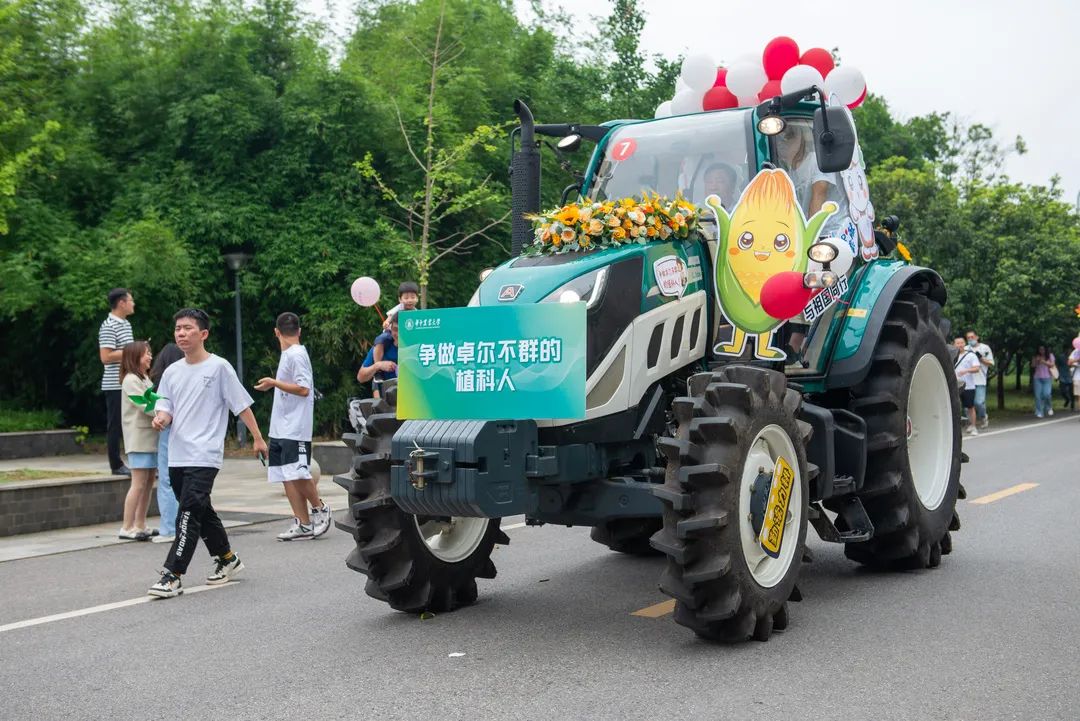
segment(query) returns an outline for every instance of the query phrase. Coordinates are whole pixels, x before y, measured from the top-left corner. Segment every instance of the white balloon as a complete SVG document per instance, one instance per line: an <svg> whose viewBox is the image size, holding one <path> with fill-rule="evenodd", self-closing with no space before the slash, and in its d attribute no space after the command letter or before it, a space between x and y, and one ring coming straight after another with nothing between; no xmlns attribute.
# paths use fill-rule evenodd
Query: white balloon
<svg viewBox="0 0 1080 721"><path fill-rule="evenodd" d="M689 87L684 80L681 75L676 79L675 86L675 95L684 90L689 89Z"/></svg>
<svg viewBox="0 0 1080 721"><path fill-rule="evenodd" d="M790 93L813 86L821 88L824 86L824 79L817 69L809 65L800 64L792 67L784 74L781 80L781 91L784 95Z"/></svg>
<svg viewBox="0 0 1080 721"><path fill-rule="evenodd" d="M682 62L681 77L688 87L703 93L712 87L716 81L717 67L713 59L705 53L695 53L687 56Z"/></svg>
<svg viewBox="0 0 1080 721"><path fill-rule="evenodd" d="M856 101L862 94L866 86L865 79L860 71L853 67L845 65L832 69L825 81L827 94L835 94L843 104L847 105Z"/></svg>
<svg viewBox="0 0 1080 721"><path fill-rule="evenodd" d="M750 62L744 61L733 65L728 71L726 78L726 84L730 91L738 97L756 97L767 81L767 76L760 62Z"/></svg>
<svg viewBox="0 0 1080 721"><path fill-rule="evenodd" d="M738 97L738 107L753 107L758 105L760 101L757 96L752 96L750 97Z"/></svg>
<svg viewBox="0 0 1080 721"><path fill-rule="evenodd" d="M671 115L679 115L703 111L703 93L692 89L688 89L678 92L671 102Z"/></svg>
<svg viewBox="0 0 1080 721"><path fill-rule="evenodd" d="M654 114L654 118L661 118L670 116L672 113L672 100L662 102L657 107Z"/></svg>
<svg viewBox="0 0 1080 721"><path fill-rule="evenodd" d="M854 262L854 254L849 244L845 241L839 238L833 237L827 237L818 242L828 243L837 249L838 253L837 258L830 263L830 269L838 275L842 276L847 274L851 268ZM808 260L807 272L820 272L823 268L822 264L812 260Z"/></svg>

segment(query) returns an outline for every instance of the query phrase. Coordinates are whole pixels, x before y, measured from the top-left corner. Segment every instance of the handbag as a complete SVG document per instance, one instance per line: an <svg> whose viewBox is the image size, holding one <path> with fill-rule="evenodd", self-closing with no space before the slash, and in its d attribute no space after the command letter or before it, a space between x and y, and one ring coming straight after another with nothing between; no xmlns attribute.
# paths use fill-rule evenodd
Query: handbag
<svg viewBox="0 0 1080 721"><path fill-rule="evenodd" d="M1049 367L1050 376L1054 381L1059 380L1060 374L1058 369L1055 364Z"/></svg>

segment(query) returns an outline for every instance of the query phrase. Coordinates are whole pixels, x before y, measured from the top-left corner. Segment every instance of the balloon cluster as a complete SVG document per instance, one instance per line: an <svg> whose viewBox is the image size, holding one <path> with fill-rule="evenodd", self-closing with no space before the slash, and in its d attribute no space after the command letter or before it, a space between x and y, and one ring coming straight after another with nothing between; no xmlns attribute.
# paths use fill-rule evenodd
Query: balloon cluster
<svg viewBox="0 0 1080 721"><path fill-rule="evenodd" d="M792 92L815 85L823 89L828 97L834 96L850 108L858 107L866 97L866 83L861 71L849 66L836 66L831 53L823 48L812 48L801 53L796 42L787 36L773 38L765 47L760 57L749 55L738 58L727 67L718 67L708 53L692 53L684 59L673 99L660 103L655 112L656 118L705 111L754 106L774 96Z"/></svg>

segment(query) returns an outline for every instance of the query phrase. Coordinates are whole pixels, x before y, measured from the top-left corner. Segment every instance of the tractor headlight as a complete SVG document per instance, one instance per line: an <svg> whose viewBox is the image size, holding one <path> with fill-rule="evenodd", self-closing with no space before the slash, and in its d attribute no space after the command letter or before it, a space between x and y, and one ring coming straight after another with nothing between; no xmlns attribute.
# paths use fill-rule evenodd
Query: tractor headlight
<svg viewBox="0 0 1080 721"><path fill-rule="evenodd" d="M837 248L830 243L822 242L817 242L810 246L807 254L810 259L823 265L830 263L837 258L839 252Z"/></svg>
<svg viewBox="0 0 1080 721"><path fill-rule="evenodd" d="M833 288L839 281L839 276L835 273L831 271L825 271L821 273L821 283L824 288Z"/></svg>
<svg viewBox="0 0 1080 721"><path fill-rule="evenodd" d="M606 266L573 279L561 286L544 298L541 302L556 302L569 303L581 301L586 301L586 308L593 308L602 296L609 269Z"/></svg>
<svg viewBox="0 0 1080 721"><path fill-rule="evenodd" d="M824 287L822 277L822 273L815 271L805 273L803 282L806 289L819 289Z"/></svg>

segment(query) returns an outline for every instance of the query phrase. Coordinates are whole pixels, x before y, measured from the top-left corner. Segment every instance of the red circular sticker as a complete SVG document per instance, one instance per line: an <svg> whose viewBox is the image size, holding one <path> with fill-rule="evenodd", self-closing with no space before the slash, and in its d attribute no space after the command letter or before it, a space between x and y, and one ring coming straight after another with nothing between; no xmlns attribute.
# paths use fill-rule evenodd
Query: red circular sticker
<svg viewBox="0 0 1080 721"><path fill-rule="evenodd" d="M619 140L615 142L610 156L617 161L622 161L626 160L632 156L636 150L637 144L635 140L631 138Z"/></svg>

